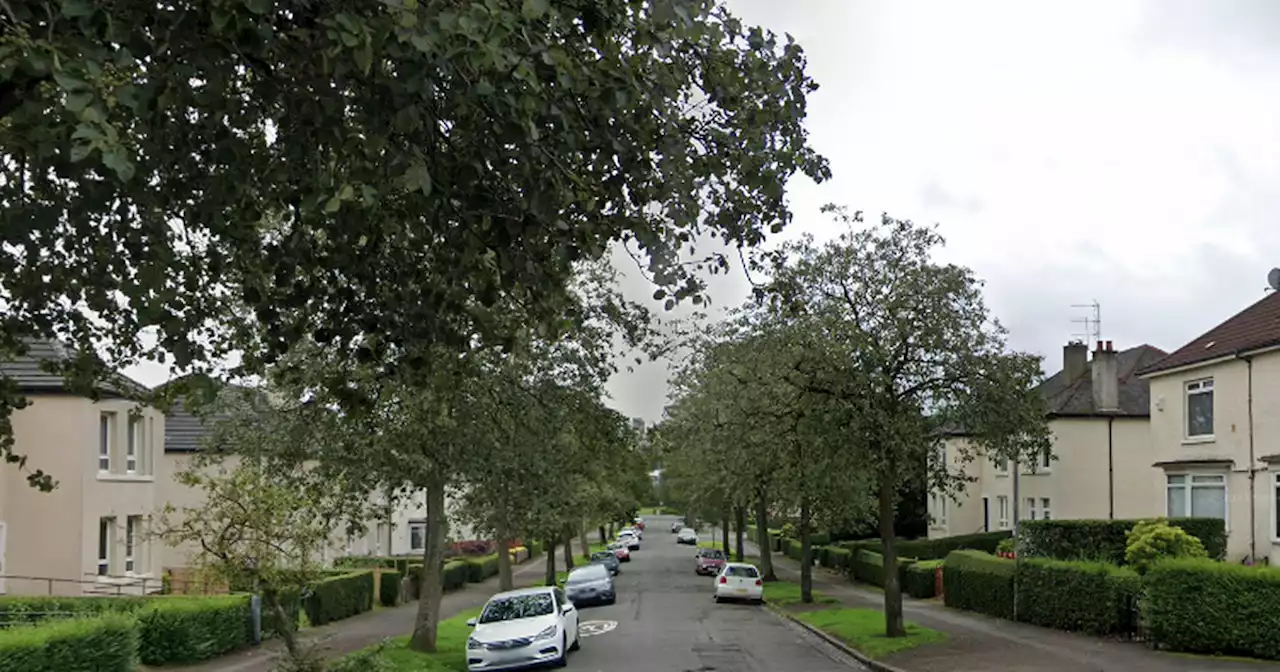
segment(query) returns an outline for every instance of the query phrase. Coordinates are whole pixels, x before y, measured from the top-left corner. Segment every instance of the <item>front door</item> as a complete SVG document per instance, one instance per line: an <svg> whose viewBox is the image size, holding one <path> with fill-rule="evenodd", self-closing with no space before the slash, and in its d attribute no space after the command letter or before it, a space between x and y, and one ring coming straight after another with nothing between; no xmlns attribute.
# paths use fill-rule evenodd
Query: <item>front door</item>
<svg viewBox="0 0 1280 672"><path fill-rule="evenodd" d="M990 500L988 496L983 496L982 500L983 506L983 532L990 532L989 517Z"/></svg>
<svg viewBox="0 0 1280 672"><path fill-rule="evenodd" d="M0 522L0 594L5 594L7 590L5 578L7 574L6 549L7 539L7 526L5 522Z"/></svg>

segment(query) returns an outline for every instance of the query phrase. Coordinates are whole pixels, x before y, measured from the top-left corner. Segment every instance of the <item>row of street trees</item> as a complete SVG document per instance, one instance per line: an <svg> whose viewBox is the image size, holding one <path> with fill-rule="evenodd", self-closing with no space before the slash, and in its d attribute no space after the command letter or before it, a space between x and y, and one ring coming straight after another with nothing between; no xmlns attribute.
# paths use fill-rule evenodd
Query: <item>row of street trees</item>
<svg viewBox="0 0 1280 672"><path fill-rule="evenodd" d="M823 245L808 237L785 245L774 255L769 280L749 303L694 343L691 357L674 378L676 397L661 428L667 447L668 478L684 499L715 511L753 510L764 575L774 576L767 537L771 510L795 525L802 545L801 579L803 600L811 600L811 537L817 529L847 529L868 518L875 520L884 546L886 634L904 635L894 525L899 492L925 480L930 491L953 496L969 482L962 467L980 456L1026 461L1051 451L1041 397L1032 389L1040 376L1039 357L1008 351L1004 331L983 303L980 283L967 268L936 261L933 255L944 242L934 229L888 218L871 224L838 208L828 208L845 232ZM943 449L943 437L959 432L970 438L948 456Z"/></svg>

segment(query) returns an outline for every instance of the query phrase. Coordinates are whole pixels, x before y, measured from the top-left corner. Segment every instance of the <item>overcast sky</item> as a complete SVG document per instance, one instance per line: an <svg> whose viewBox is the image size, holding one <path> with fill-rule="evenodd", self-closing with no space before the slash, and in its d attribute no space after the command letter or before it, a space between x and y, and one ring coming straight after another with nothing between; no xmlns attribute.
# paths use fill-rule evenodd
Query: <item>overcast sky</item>
<svg viewBox="0 0 1280 672"><path fill-rule="evenodd" d="M1267 270L1280 264L1280 152L1280 0L915 1L911 0L728 0L744 21L794 35L809 54L809 71L822 87L810 100L809 128L816 148L830 159L835 179L820 186L798 179L789 187L796 222L789 236L804 231L829 239L833 230L818 210L826 202L938 225L948 240L945 259L967 265L986 281L987 304L1010 331L1013 347L1045 355L1049 371L1061 368L1061 346L1084 327L1071 322L1086 312L1071 305L1100 301L1103 336L1122 349L1146 343L1171 351L1263 296ZM658 420L665 402L665 365L649 364L612 380L613 404L629 415ZM714 283L712 297L722 307L746 298L747 281L740 274ZM165 379L155 366L130 372L150 384ZM652 293L632 279L636 297Z"/></svg>

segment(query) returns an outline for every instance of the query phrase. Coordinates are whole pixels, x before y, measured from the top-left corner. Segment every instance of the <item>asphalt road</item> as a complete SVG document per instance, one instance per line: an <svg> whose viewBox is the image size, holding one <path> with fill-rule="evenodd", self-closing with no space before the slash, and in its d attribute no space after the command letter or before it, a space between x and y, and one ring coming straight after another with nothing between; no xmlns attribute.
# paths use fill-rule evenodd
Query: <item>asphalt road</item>
<svg viewBox="0 0 1280 672"><path fill-rule="evenodd" d="M674 517L658 516L645 518L647 526L640 550L632 552L632 561L624 564L615 582L620 596L616 605L582 608L579 615L584 636L581 651L569 654L569 670L601 672L798 672L845 672L865 669L825 643L759 605L716 604L712 597L712 579L694 574L694 548L677 544L669 528Z"/></svg>

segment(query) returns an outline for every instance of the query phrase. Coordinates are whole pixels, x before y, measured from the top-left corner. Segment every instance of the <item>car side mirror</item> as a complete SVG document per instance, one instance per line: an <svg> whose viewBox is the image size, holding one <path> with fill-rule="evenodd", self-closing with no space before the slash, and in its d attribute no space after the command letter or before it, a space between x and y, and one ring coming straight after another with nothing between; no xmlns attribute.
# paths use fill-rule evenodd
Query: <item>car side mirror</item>
<svg viewBox="0 0 1280 672"><path fill-rule="evenodd" d="M466 619L466 625L470 627L475 627L477 623L477 618L472 618Z"/></svg>
<svg viewBox="0 0 1280 672"><path fill-rule="evenodd" d="M562 607L562 614L566 614L572 611L574 609L573 608L572 604L567 604Z"/></svg>

